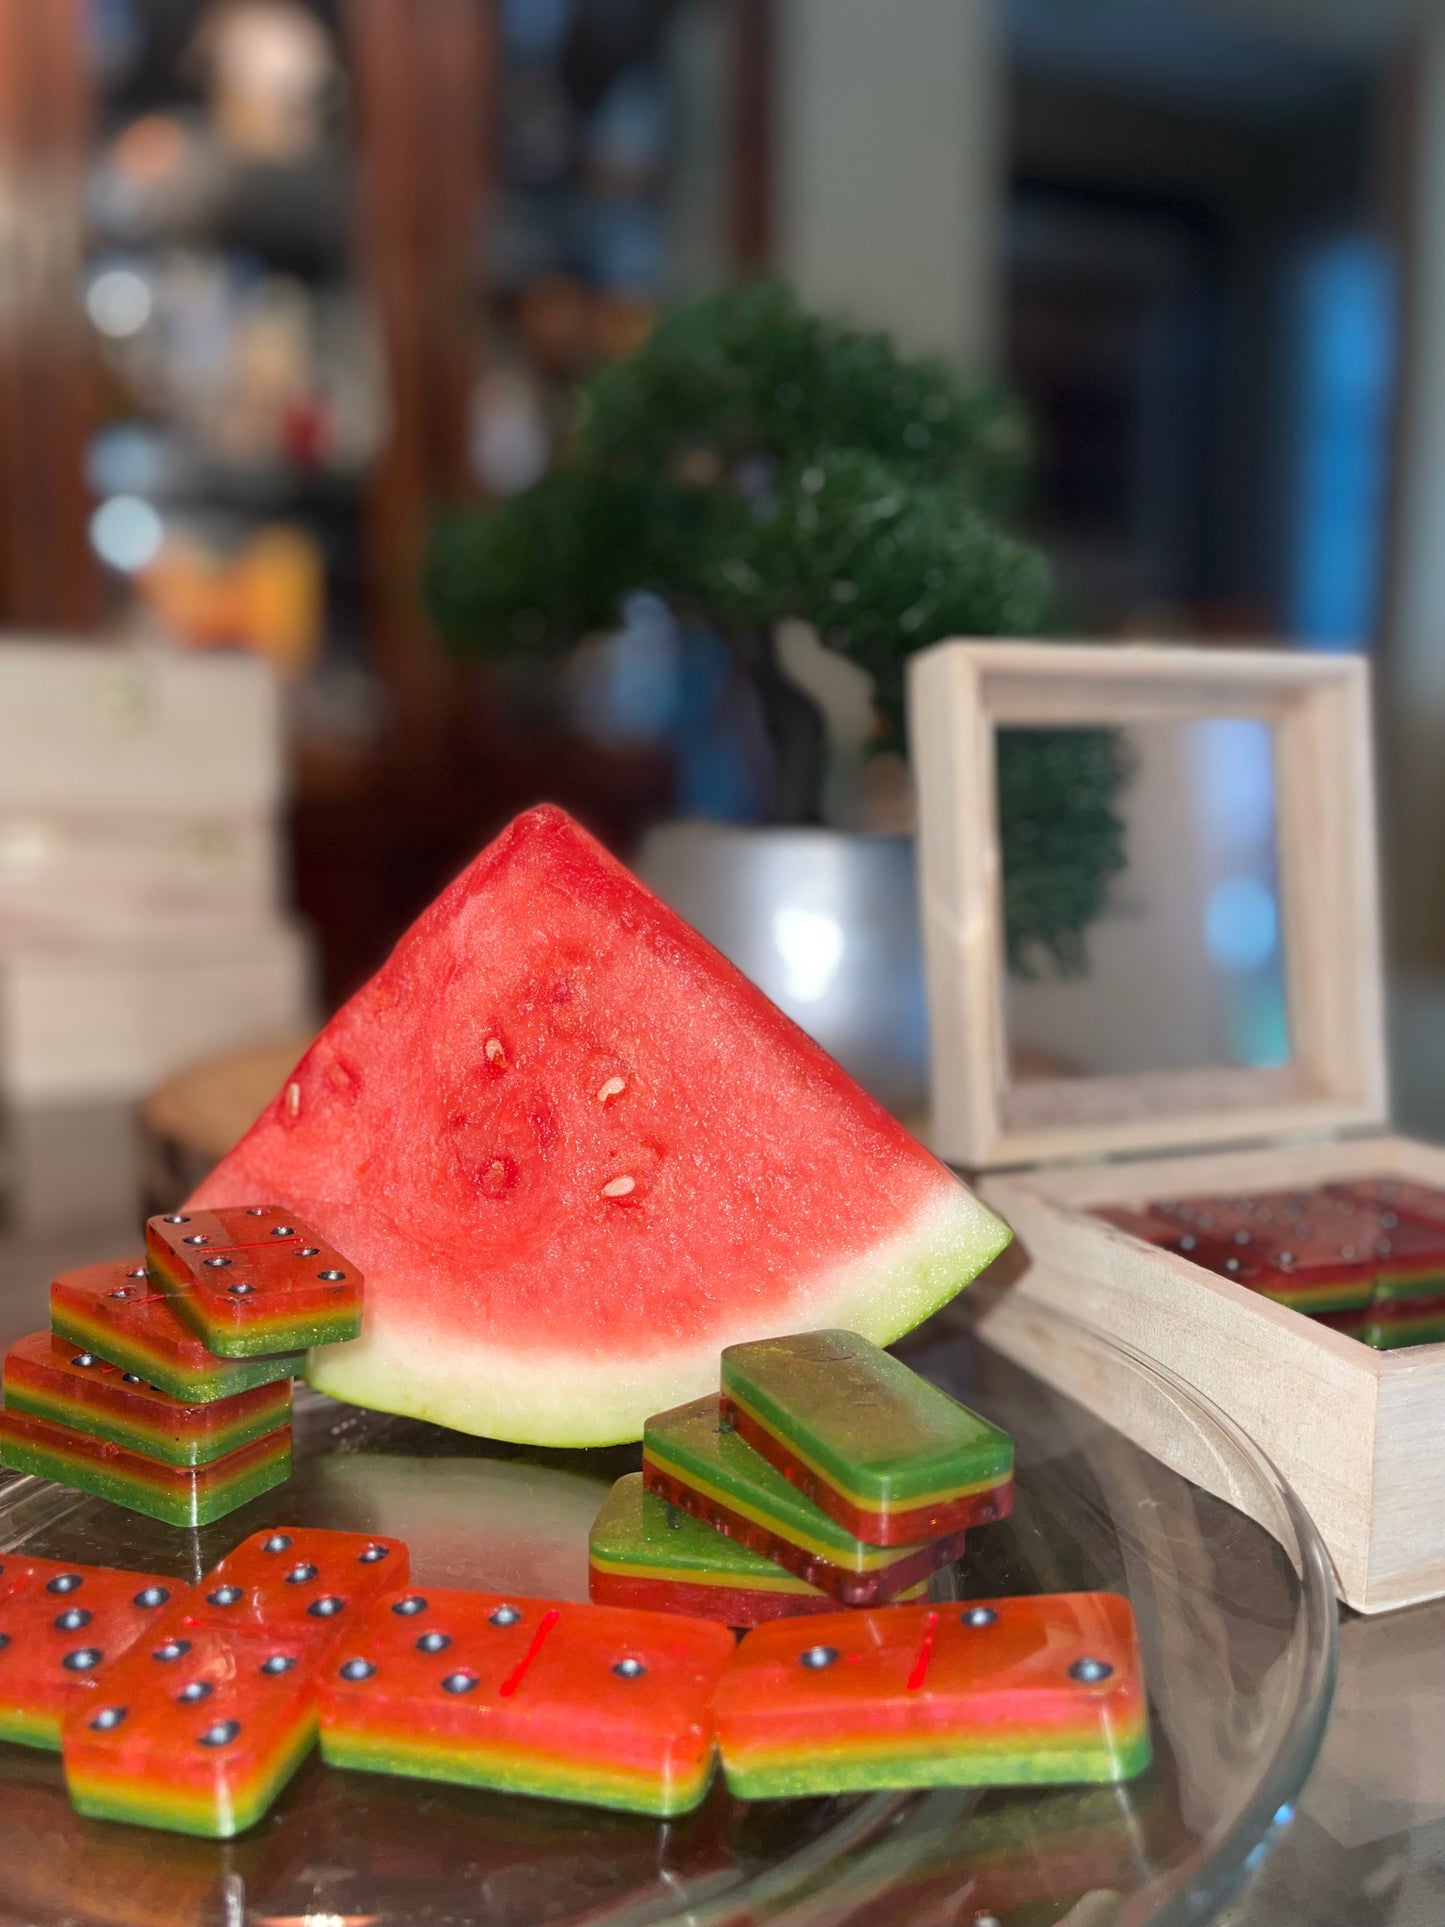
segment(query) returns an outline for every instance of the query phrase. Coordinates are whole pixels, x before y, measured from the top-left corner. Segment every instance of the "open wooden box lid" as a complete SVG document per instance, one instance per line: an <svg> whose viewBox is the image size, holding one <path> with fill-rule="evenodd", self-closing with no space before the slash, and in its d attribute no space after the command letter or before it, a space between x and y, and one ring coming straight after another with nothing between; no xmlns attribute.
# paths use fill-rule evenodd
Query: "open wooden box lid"
<svg viewBox="0 0 1445 1927"><path fill-rule="evenodd" d="M946 1160L973 1170L1382 1127L1387 1109L1368 673L1361 658L1251 649L1110 646L959 640L923 651L910 665L910 740L920 807L919 862L933 1073L933 1147ZM1155 726L1253 718L1271 730L1276 888L1289 1055L1275 1064L1211 1063L1201 1068L1015 1077L1010 1070L998 786L998 730Z"/></svg>

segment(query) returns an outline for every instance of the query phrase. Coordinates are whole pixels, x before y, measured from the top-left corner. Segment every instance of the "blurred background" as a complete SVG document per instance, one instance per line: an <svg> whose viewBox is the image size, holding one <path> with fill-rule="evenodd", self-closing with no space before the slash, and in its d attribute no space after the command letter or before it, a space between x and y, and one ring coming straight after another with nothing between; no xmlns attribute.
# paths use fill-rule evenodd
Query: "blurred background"
<svg viewBox="0 0 1445 1927"><path fill-rule="evenodd" d="M0 1082L9 1273L33 1283L34 1252L78 1257L206 1164L273 1089L311 1027L364 979L431 895L521 806L556 799L655 882L909 1116L926 1100L896 679L900 652L957 630L1366 650L1376 659L1398 1113L1418 1131L1445 1132L1445 574L1445 6L1426 0L551 0L0 0ZM1274 1062L1287 1045L1272 920L1269 761L1238 739L1195 770L1205 798L1232 772L1249 799L1236 840L1256 853L1199 888L1199 940L1245 990L1182 1061ZM767 565L743 559L724 515L719 572L668 570L607 493L625 469L635 496L663 478L687 511L709 490L799 539ZM1080 742L1107 826L1158 806L1149 770ZM882 417L897 404L908 511L871 592L864 506L892 515ZM1099 898L1073 926L1008 927L1020 984L1033 938L1066 978ZM1019 995L1052 1065L1079 1057L1048 986ZM812 497L859 565L808 575ZM900 986L880 1037L840 959ZM1070 858L1101 888L1115 869L1105 837ZM830 401L774 445L767 410L801 422L822 382ZM655 331L671 309L703 302L691 335ZM978 603L950 601L950 571L975 567ZM730 441L726 393L752 425Z"/></svg>

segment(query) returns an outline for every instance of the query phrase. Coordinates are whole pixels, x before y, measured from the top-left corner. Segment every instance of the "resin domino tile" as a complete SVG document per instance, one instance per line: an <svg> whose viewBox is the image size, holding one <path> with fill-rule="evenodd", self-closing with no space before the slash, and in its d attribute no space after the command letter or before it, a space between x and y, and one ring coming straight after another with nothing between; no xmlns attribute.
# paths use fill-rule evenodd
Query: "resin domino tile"
<svg viewBox="0 0 1445 1927"><path fill-rule="evenodd" d="M353 1340L361 1332L363 1279L357 1267L295 1217L274 1207L253 1206L166 1214L146 1221L146 1262L153 1281L172 1298L177 1313L209 1350L226 1358L243 1358Z"/></svg>
<svg viewBox="0 0 1445 1927"><path fill-rule="evenodd" d="M735 1652L733 1634L716 1621L598 1606L421 1588L381 1600L351 1626L333 1652L320 1697L321 1748L329 1765L484 1787L663 1816L687 1812L701 1802L712 1774L715 1750L712 1706L719 1681Z"/></svg>
<svg viewBox="0 0 1445 1927"><path fill-rule="evenodd" d="M714 1704L720 1748L729 1790L742 1798L755 1799L941 1785L1012 1785L1125 1780L1145 1769L1151 1755L1145 1690L1133 1617L1125 1600L1097 1593L992 1600L965 1605L890 1608L759 1627L745 1635Z"/></svg>
<svg viewBox="0 0 1445 1927"><path fill-rule="evenodd" d="M599 1512L589 1539L589 1590L593 1603L717 1619L732 1627L747 1627L785 1616L836 1611L836 1601L786 1570L647 1491L640 1473L618 1479ZM925 1581L912 1594L921 1598L928 1588Z"/></svg>
<svg viewBox="0 0 1445 1927"><path fill-rule="evenodd" d="M141 1261L95 1264L61 1275L50 1287L51 1328L60 1337L179 1400L194 1404L236 1396L246 1391L299 1376L305 1365L305 1353L292 1351L240 1359L221 1359L208 1350L176 1313L177 1298L156 1289Z"/></svg>
<svg viewBox="0 0 1445 1927"><path fill-rule="evenodd" d="M315 1742L318 1682L333 1653L330 1639L217 1625L174 1613L109 1670L88 1703L69 1714L62 1731L65 1775L72 1802L86 1816L216 1838L231 1838L262 1818Z"/></svg>
<svg viewBox="0 0 1445 1927"><path fill-rule="evenodd" d="M291 1422L291 1385L288 1379L195 1406L181 1401L47 1331L19 1340L6 1355L3 1370L5 1408L64 1426L174 1466L208 1465Z"/></svg>
<svg viewBox="0 0 1445 1927"><path fill-rule="evenodd" d="M1012 1507L1013 1445L1009 1436L866 1339L846 1330L827 1330L738 1344L722 1351L722 1416L741 1437L848 1533L870 1544L896 1546L1002 1519Z"/></svg>
<svg viewBox="0 0 1445 1927"><path fill-rule="evenodd" d="M60 1747L62 1721L70 1709L90 1706L114 1663L184 1598L190 1589L172 1578L6 1555L0 1561L0 1740L53 1750Z"/></svg>
<svg viewBox="0 0 1445 1927"><path fill-rule="evenodd" d="M0 1463L15 1470L64 1484L177 1527L208 1525L284 1482L291 1471L291 1432L288 1424L213 1462L197 1466L174 1466L76 1430L8 1408L0 1411Z"/></svg>
<svg viewBox="0 0 1445 1927"><path fill-rule="evenodd" d="M902 1546L882 1547L863 1542L844 1530L722 1421L718 1397L707 1397L648 1420L644 1430L643 1480L648 1490L848 1605L876 1604L894 1598L962 1555L965 1537L961 1530Z"/></svg>
<svg viewBox="0 0 1445 1927"><path fill-rule="evenodd" d="M216 1622L244 1630L283 1630L298 1636L336 1633L363 1613L379 1595L407 1585L410 1576L409 1551L402 1541L385 1537L318 1528L287 1527L264 1530L249 1537L218 1563L195 1593L194 1608Z"/></svg>

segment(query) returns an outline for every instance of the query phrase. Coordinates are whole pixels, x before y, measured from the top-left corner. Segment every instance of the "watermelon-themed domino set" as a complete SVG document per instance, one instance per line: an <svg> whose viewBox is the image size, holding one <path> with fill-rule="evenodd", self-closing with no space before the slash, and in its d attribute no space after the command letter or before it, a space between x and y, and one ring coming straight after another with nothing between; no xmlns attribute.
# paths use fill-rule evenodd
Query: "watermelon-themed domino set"
<svg viewBox="0 0 1445 1927"><path fill-rule="evenodd" d="M286 1480L291 1468L291 1380L305 1365L304 1345L349 1341L360 1329L362 1278L358 1268L293 1217L269 1206L173 1213L147 1223L147 1262L94 1265L56 1280L51 1289L52 1331L20 1339L4 1357L0 1463L75 1487L173 1525L207 1525Z"/></svg>
<svg viewBox="0 0 1445 1927"><path fill-rule="evenodd" d="M658 1506L646 1510L624 1480L600 1515L590 1544L593 1599L635 1597L638 1583L647 1583L656 1602L694 1610L699 1585L715 1584L735 1626L818 1609L815 1593L844 1606L880 1605L904 1597L963 1555L967 1528L1006 1516L1012 1505L1013 1445L1008 1436L857 1334L839 1329L744 1343L722 1353L722 1392L650 1418L644 1426L642 1485ZM676 1530L678 1513L712 1532L710 1538ZM765 1585L735 1583L771 1574ZM740 1572L739 1552L751 1556Z"/></svg>
<svg viewBox="0 0 1445 1927"><path fill-rule="evenodd" d="M1159 1200L1139 1210L1100 1209L1098 1216L1154 1244L1183 1253L1203 1266L1380 1350L1445 1341L1445 1192L1417 1182L1392 1178L1364 1178L1297 1191Z"/></svg>
<svg viewBox="0 0 1445 1927"><path fill-rule="evenodd" d="M317 1738L329 1765L668 1816L692 1810L703 1799L720 1755L731 1791L748 1799L875 1787L1121 1780L1141 1772L1150 1757L1143 1688L1131 1613L1123 1600L1102 1594L834 1613L757 1629L741 1643L717 1619L413 1584L402 1541L288 1526L252 1535L194 1588L151 1575L8 1555L0 1565L0 1739L61 1750L70 1797L84 1816L227 1839L263 1818Z"/></svg>

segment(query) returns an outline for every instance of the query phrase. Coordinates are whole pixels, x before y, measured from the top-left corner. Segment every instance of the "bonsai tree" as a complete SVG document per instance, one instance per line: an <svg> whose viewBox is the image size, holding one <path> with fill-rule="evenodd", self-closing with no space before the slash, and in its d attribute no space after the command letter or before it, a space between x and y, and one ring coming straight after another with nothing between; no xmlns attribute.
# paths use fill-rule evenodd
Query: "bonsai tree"
<svg viewBox="0 0 1445 1927"><path fill-rule="evenodd" d="M756 687L774 756L773 821L819 822L827 753L823 720L813 701L782 670L774 640L779 619L796 615L873 677L880 747L903 747L904 665L910 652L946 635L1030 635L1041 625L1049 590L1042 556L1000 529L1026 478L1027 438L1020 410L1004 392L970 383L941 360L902 358L886 336L844 327L804 311L786 286L764 282L674 312L636 352L604 369L582 390L576 427L562 461L536 485L497 508L448 515L435 532L426 572L427 598L444 635L456 651L495 657L565 652L587 633L615 626L624 596L647 588L726 635ZM1016 970L1042 952L1067 970L1082 967L1082 932L1102 907L1110 876L1121 864L1122 827L1113 807L1128 771L1115 738L1093 732L1009 732L1000 740L1007 944Z"/></svg>

